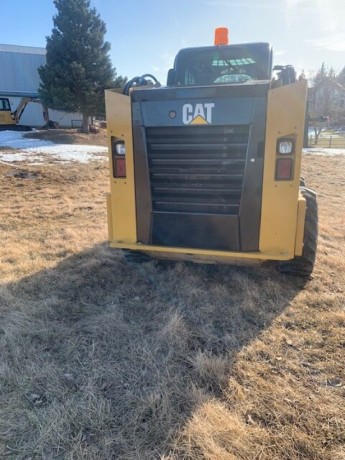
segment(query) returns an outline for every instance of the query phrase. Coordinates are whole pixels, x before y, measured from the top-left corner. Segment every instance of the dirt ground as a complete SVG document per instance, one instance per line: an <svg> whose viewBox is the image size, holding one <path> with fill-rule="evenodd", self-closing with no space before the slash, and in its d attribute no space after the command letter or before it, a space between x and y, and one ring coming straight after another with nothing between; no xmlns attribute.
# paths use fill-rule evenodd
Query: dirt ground
<svg viewBox="0 0 345 460"><path fill-rule="evenodd" d="M78 459L245 460L345 460L345 315L344 311L345 269L345 156L332 157L304 155L303 172L308 184L318 192L320 219L318 257L312 280L303 280L280 275L273 266L259 268L209 267L184 263L131 265L124 258L122 252L108 249L105 197L108 187L107 163L29 165L24 163L0 165L1 196L0 245L0 459ZM47 135L64 143L70 134L50 131ZM83 137L78 134L74 139L79 143Z"/></svg>

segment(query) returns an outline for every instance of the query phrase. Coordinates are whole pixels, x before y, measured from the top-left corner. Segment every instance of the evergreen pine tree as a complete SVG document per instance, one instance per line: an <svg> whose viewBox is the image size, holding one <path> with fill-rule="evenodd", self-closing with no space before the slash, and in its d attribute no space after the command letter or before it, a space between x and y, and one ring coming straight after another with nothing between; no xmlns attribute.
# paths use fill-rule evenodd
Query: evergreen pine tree
<svg viewBox="0 0 345 460"><path fill-rule="evenodd" d="M83 114L83 131L88 132L88 116L104 115L104 89L118 86L124 81L122 77L115 78L116 73L112 66L108 53L110 49L110 44L104 40L106 26L95 9L90 7L90 0L53 0L58 12L53 18L54 26L51 36L47 38L47 60L46 65L39 68L41 83L39 90L40 98L51 108L71 113L78 112Z"/></svg>
<svg viewBox="0 0 345 460"><path fill-rule="evenodd" d="M317 85L326 78L328 77L328 73L324 62L323 62L320 69L317 72L313 79L313 85L315 86Z"/></svg>
<svg viewBox="0 0 345 460"><path fill-rule="evenodd" d="M338 84L339 82L345 89L345 66L340 72L337 77Z"/></svg>

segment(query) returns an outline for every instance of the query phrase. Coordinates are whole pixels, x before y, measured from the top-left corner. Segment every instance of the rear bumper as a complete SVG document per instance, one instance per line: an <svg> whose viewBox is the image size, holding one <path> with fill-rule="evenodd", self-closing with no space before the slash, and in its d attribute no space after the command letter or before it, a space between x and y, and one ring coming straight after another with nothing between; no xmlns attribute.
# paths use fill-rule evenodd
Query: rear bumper
<svg viewBox="0 0 345 460"><path fill-rule="evenodd" d="M112 248L132 250L133 251L139 251L158 258L172 259L189 260L210 263L227 263L232 264L238 263L245 264L249 262L262 262L266 260L288 260L292 258L290 254L283 253L253 252L234 252L211 250L204 249L184 248L168 247L148 245L133 243L125 243L110 241L110 245Z"/></svg>

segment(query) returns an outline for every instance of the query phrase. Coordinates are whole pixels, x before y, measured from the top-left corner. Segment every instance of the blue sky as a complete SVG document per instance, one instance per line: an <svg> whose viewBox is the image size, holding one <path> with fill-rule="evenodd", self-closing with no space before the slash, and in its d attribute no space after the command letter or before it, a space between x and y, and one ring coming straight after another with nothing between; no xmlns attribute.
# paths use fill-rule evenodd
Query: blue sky
<svg viewBox="0 0 345 460"><path fill-rule="evenodd" d="M229 27L230 42L237 43L267 41L272 44L275 54L274 64L293 64L299 71L303 69L308 75L319 68L323 62L339 71L345 66L345 0L174 0L91 0L91 5L95 7L108 27L106 38L111 44L111 59L119 74L129 77L153 72L164 84L168 68L172 66L174 57L178 50L185 47L213 45L214 28L222 26ZM45 36L50 35L53 25L52 18L56 11L52 0L0 0L2 24L0 31L0 43L33 46L45 46Z"/></svg>

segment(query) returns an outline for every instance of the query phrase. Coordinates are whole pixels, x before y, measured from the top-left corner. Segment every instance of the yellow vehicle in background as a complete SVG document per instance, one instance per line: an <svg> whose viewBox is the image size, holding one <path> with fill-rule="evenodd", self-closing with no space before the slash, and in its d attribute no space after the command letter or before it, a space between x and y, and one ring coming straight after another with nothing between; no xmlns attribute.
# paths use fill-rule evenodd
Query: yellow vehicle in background
<svg viewBox="0 0 345 460"><path fill-rule="evenodd" d="M13 118L10 103L8 98L1 97L0 100L0 129L4 126L11 126L14 124L16 124Z"/></svg>
<svg viewBox="0 0 345 460"><path fill-rule="evenodd" d="M314 266L317 243L317 205L315 192L305 187L300 177L307 94L306 80L296 81L295 72L291 66L279 67L278 78L272 78L272 50L268 43L255 43L227 45L227 29L218 29L214 46L182 49L176 56L174 66L169 72L167 86L163 88L151 74L134 78L128 82L122 95L110 90L106 92L106 107L109 142L110 177L110 192L107 199L110 247L125 249L135 260L147 257L189 260L210 263L244 263L271 260L277 260L281 273L309 276Z"/></svg>
<svg viewBox="0 0 345 460"><path fill-rule="evenodd" d="M9 99L6 97L0 97L0 130L28 130L32 129L29 127L18 125L25 109L29 103L37 103L42 105L44 122L45 122L45 127L49 127L52 123L49 119L48 109L42 102L38 97L25 96L21 98L21 99L15 111L12 111Z"/></svg>

